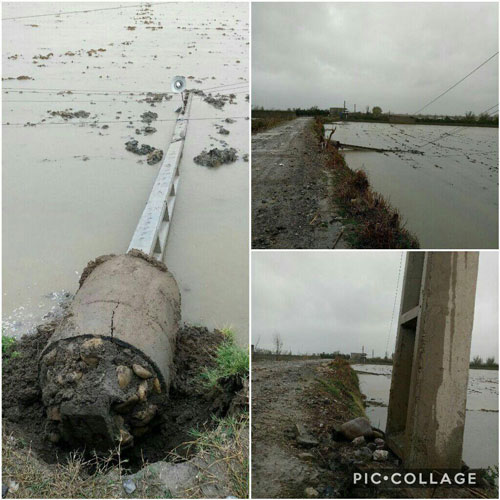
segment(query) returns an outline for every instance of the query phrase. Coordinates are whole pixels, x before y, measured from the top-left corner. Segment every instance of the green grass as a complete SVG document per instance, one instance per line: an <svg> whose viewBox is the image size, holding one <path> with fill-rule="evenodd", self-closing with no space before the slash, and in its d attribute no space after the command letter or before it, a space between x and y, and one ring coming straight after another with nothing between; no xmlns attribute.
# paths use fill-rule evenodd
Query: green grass
<svg viewBox="0 0 500 500"><path fill-rule="evenodd" d="M215 367L204 370L201 375L202 380L205 386L209 388L213 388L217 386L220 380L229 377L239 377L242 379L248 378L249 366L249 356L248 349L243 349L235 343L235 339L234 332L229 328L225 328L220 331L224 334L224 340L218 347L216 352Z"/></svg>
<svg viewBox="0 0 500 500"><path fill-rule="evenodd" d="M15 358L20 355L19 351L15 350L17 344L17 340L13 337L2 335L2 353L3 363L7 363L9 359Z"/></svg>

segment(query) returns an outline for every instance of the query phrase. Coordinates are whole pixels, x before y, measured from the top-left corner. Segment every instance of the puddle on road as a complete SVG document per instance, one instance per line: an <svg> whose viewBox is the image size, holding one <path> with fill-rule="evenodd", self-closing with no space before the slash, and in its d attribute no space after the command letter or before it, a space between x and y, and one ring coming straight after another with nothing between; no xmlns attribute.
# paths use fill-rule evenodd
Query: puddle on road
<svg viewBox="0 0 500 500"><path fill-rule="evenodd" d="M248 207L248 163L241 161L209 172L190 161L209 142L209 135L224 139L242 155L248 152L248 122L243 119L224 126L231 131L230 136L218 136L215 126L228 116L248 116L248 85L248 6L244 4L197 4L193 9L181 4L154 5L148 9L141 7L37 19L35 28L30 20L8 21L3 30L3 77L31 76L34 80L4 80L4 87L14 87L24 92L3 91L3 122L16 123L62 122L61 117L49 117L49 110L81 109L90 112L90 117L81 121L111 122L106 129L76 124L81 120L69 120L67 125L3 126L3 325L5 334L21 335L37 324L46 313L56 308L59 294L76 292L80 272L90 260L101 254L126 252L160 166L146 164L146 157L126 152L124 144L132 137L165 151L170 139L180 99L176 96L153 107L142 101L146 95L130 95L130 91L169 91L171 78L178 73L188 77L188 88L208 88L231 84L213 92L234 93L236 104L226 104L221 112L195 96L191 116L210 120L191 121L181 169L184 169L170 236L167 261L183 290L183 320L194 324L206 321L208 326L234 325L240 343L247 343L248 255L240 250L248 244L248 221L241 215ZM3 4L4 17L89 9L87 4L10 4ZM145 111L158 112L157 132L151 135L137 135L134 130L144 126L139 117ZM26 92L30 89L82 89L81 93L59 95L58 90ZM53 54L49 59L33 60L33 56ZM88 56L87 51L101 48L106 49ZM95 4L96 9L116 4ZM144 24L149 15L154 24Z"/></svg>

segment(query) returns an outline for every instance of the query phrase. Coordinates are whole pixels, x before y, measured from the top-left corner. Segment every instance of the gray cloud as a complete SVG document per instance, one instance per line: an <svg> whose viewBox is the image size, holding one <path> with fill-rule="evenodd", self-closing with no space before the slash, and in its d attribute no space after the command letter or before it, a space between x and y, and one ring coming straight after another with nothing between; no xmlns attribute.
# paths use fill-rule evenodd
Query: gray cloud
<svg viewBox="0 0 500 500"><path fill-rule="evenodd" d="M254 252L252 256L252 343L264 348L271 348L274 334L279 332L284 342L284 348L297 353L330 352L337 350L344 352L360 352L363 345L370 355L373 348L376 356L383 356L386 348L393 308L401 256L401 252L338 252ZM498 258L496 252L481 252L480 258L471 354L498 358ZM390 332L388 352L393 353L396 338L396 318L399 310L400 292L405 260L403 256L401 277L397 297L394 323Z"/></svg>
<svg viewBox="0 0 500 500"><path fill-rule="evenodd" d="M498 50L498 3L399 3L252 3L252 105L278 108L318 106L324 108L341 105L345 99L350 110L355 102L359 111L377 105L386 111L412 113L438 95ZM478 113L498 103L498 56L455 89L424 111L435 114L462 114L469 110Z"/></svg>

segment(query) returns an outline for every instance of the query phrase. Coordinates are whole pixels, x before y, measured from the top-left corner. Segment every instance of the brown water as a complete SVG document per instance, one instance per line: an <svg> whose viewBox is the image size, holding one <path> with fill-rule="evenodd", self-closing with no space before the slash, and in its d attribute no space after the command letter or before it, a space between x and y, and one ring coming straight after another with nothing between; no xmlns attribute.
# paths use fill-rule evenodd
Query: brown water
<svg viewBox="0 0 500 500"><path fill-rule="evenodd" d="M349 144L387 149L418 150L425 154L364 152L346 150L345 157L350 168L355 170L362 169L367 173L373 189L380 193L396 207L407 222L407 226L419 239L421 248L440 249L498 248L498 129L473 127L461 129L457 132L432 144L424 144L455 128L454 127L345 122L336 124L337 130L332 138Z"/></svg>
<svg viewBox="0 0 500 500"><path fill-rule="evenodd" d="M486 467L498 465L498 371L473 369L469 373L469 378L466 419L464 437L463 460L471 467ZM385 430L392 371L392 366L363 364L364 365L353 365L354 369L358 371L361 391L367 396L367 405L366 414L374 426ZM384 405L382 406L370 406L370 402ZM373 374L363 374L363 372L370 372Z"/></svg>
<svg viewBox="0 0 500 500"><path fill-rule="evenodd" d="M3 126L3 325L5 334L22 335L54 308L65 291L75 293L80 273L88 261L101 254L125 252L160 168L125 150L124 143L132 137L165 151L169 141L180 100L177 96L154 106L141 102L145 95L129 95L129 91L169 91L173 75L188 75L188 88L208 88L231 84L213 92L236 93L236 104L228 104L220 111L195 97L190 117L204 119L190 122L181 168L181 182L165 259L181 287L183 321L214 327L233 326L241 344L248 342L248 163L240 159L248 151L248 101L248 5L235 3L199 4L156 4L149 8L136 7L109 11L3 22L3 77L31 76L34 80L7 80L2 84L25 92L3 91L3 122L21 126ZM206 145L219 145L221 136L239 152L239 161L211 171L191 161ZM3 5L3 17L88 9L89 3L21 3ZM22 126L27 122L62 122L61 117L50 118L48 111L68 108L90 111L90 118L57 125ZM158 132L148 136L134 134L136 129L144 126L139 117L145 111L157 112L160 120L152 123ZM219 136L215 127L227 117L235 117L235 123L225 125L231 135ZM33 56L50 54L54 55L35 64ZM79 93L59 95L59 89L77 89ZM92 9L118 5L92 3ZM77 123L93 120L101 122L98 126ZM101 48L106 50L89 56L86 51ZM153 25L143 24L146 17L153 18ZM109 121L109 129L100 128Z"/></svg>

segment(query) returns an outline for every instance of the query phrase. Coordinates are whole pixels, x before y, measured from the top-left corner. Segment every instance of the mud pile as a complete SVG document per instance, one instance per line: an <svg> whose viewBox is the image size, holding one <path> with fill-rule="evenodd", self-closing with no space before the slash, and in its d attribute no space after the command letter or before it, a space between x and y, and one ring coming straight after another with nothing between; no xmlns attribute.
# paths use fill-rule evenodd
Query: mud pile
<svg viewBox="0 0 500 500"><path fill-rule="evenodd" d="M70 109L66 109L68 110L58 111L49 111L50 115L54 117L54 116L58 116L64 119L64 120L78 118L88 118L90 115L90 113L83 110L77 111L73 111Z"/></svg>
<svg viewBox="0 0 500 500"><path fill-rule="evenodd" d="M237 152L234 148L227 148L222 150L217 148L215 148L208 151L202 151L198 156L194 157L194 162L200 165L206 166L212 168L219 166L223 164L233 163L238 159Z"/></svg>

